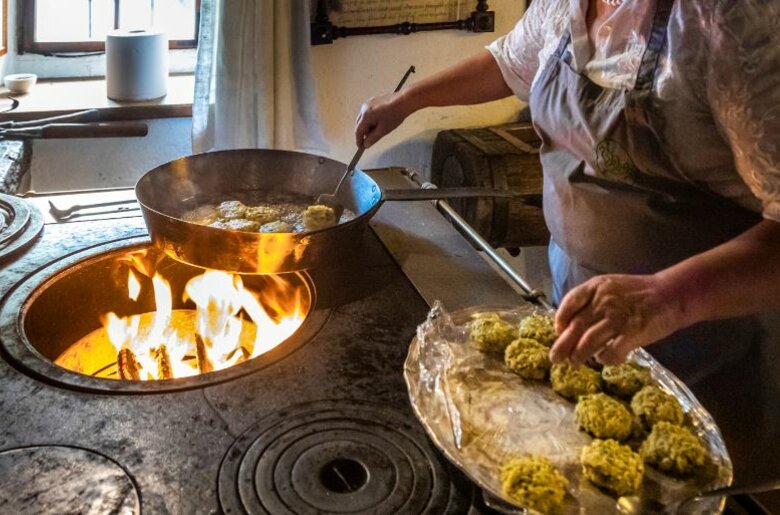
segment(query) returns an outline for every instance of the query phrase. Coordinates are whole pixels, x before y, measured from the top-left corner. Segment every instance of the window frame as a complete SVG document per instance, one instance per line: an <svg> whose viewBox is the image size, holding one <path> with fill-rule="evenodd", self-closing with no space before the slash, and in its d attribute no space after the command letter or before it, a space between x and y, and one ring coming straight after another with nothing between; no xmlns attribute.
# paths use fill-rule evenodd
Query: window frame
<svg viewBox="0 0 780 515"><path fill-rule="evenodd" d="M36 12L36 0L18 0L20 9L19 53L30 53L45 54L68 53L105 52L105 41L46 42L35 42ZM201 0L195 0L195 38L184 40L169 40L169 49L197 49L200 21ZM119 16L115 9L115 20ZM7 5L8 0L1 0ZM115 4L118 9L118 0Z"/></svg>
<svg viewBox="0 0 780 515"><path fill-rule="evenodd" d="M8 20L8 0L0 0L2 2L2 6L0 9L0 16L2 16L2 40L0 43L2 46L0 49L0 56L6 55L8 51L8 29L9 25Z"/></svg>

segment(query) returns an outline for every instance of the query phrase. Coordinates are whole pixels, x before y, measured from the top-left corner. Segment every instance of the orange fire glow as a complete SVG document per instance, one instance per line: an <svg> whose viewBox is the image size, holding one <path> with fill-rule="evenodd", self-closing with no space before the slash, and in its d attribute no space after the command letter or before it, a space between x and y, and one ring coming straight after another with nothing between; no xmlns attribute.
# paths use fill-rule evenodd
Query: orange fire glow
<svg viewBox="0 0 780 515"><path fill-rule="evenodd" d="M244 287L241 277L218 271L210 270L189 280L185 287L183 300L192 299L197 309L173 309L173 297L169 283L156 272L151 279L156 308L154 312L121 317L112 312L107 313L103 320L104 329L117 354L117 374L120 379L155 380L185 377L224 369L272 350L292 335L304 321L307 309L302 301L303 286L293 286L278 277L271 280L272 286L256 294ZM130 269L128 273L127 288L129 298L136 302L149 280L139 279Z"/></svg>

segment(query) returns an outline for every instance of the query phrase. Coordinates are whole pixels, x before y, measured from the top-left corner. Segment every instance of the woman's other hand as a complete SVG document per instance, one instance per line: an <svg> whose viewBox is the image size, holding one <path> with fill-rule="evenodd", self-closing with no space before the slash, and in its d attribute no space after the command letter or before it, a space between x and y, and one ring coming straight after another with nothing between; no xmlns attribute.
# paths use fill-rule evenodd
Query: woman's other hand
<svg viewBox="0 0 780 515"><path fill-rule="evenodd" d="M406 105L404 101L403 92L399 92L374 97L368 100L362 105L356 121L355 136L357 145L368 148L399 126L412 111Z"/></svg>
<svg viewBox="0 0 780 515"><path fill-rule="evenodd" d="M556 328L560 335L551 350L551 358L555 363L569 360L575 364L581 364L593 356L601 363L610 365L623 363L631 350L656 342L682 327L678 319L679 310L664 284L658 276L620 275L603 275L592 279L573 289L564 297L556 316Z"/></svg>

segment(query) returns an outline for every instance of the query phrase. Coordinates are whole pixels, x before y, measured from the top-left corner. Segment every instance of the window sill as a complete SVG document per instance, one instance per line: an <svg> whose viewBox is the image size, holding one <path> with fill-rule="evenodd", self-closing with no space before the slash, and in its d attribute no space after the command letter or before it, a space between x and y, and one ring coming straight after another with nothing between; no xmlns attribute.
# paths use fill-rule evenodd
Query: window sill
<svg viewBox="0 0 780 515"><path fill-rule="evenodd" d="M12 94L5 88L0 88L0 110L11 106L8 97L16 98L21 104L13 111L0 113L0 121L22 121L50 117L95 108L99 110L103 121L121 121L163 118L188 117L192 115L192 106L194 91L194 75L170 75L168 86L168 95L159 99L144 101L114 101L106 97L106 82L104 78L56 80L48 79L39 81L29 93L21 95Z"/></svg>

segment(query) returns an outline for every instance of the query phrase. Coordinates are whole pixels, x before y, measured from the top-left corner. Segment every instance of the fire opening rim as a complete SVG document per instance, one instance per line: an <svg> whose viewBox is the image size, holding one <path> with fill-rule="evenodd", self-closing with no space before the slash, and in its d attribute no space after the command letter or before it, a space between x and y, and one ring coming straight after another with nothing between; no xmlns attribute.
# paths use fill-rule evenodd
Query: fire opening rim
<svg viewBox="0 0 780 515"><path fill-rule="evenodd" d="M50 287L65 277L83 268L117 255L153 247L148 236L138 236L114 240L96 245L59 257L36 269L19 281L0 301L0 354L18 370L46 383L71 389L97 393L139 395L196 389L233 380L262 370L288 357L314 338L328 320L330 313L329 309L318 309L316 286L307 272L294 272L306 287L310 297L309 310L303 323L293 335L270 351L252 359L225 369L195 376L165 380L143 381L132 381L98 378L74 372L59 366L43 354L27 336L25 329L25 316L36 299Z"/></svg>

